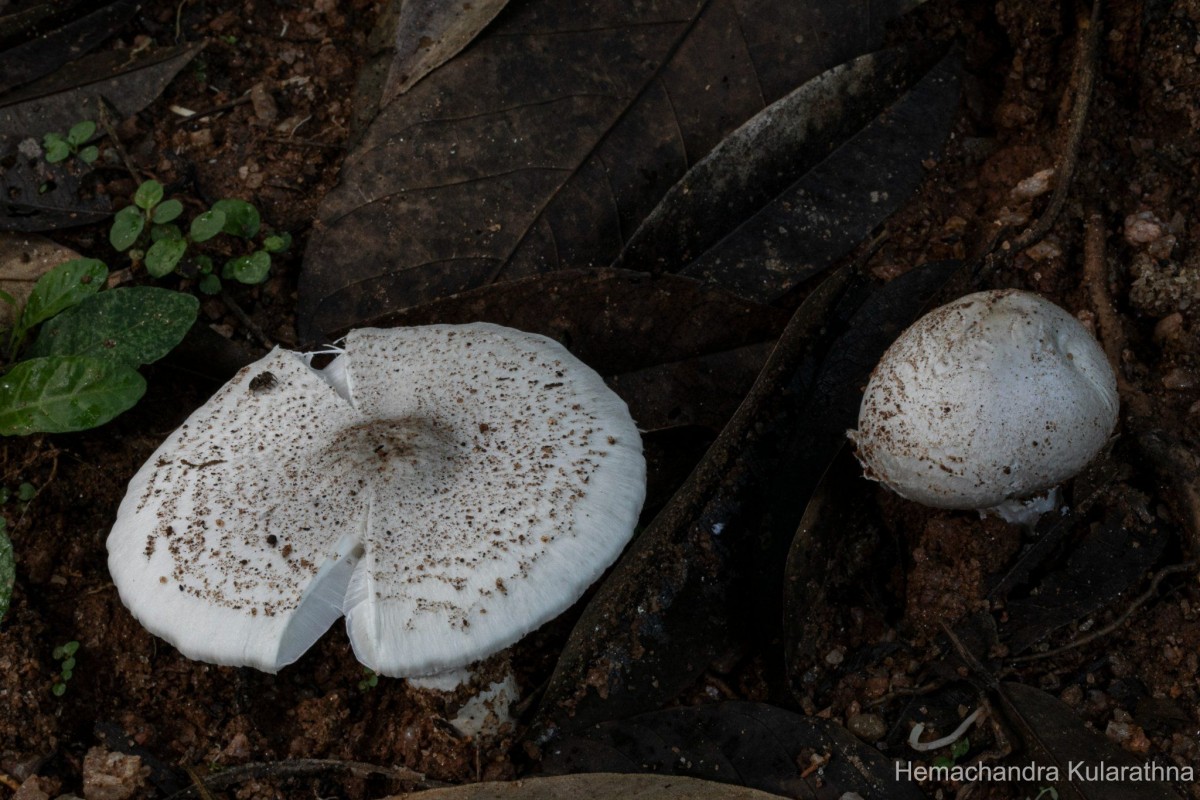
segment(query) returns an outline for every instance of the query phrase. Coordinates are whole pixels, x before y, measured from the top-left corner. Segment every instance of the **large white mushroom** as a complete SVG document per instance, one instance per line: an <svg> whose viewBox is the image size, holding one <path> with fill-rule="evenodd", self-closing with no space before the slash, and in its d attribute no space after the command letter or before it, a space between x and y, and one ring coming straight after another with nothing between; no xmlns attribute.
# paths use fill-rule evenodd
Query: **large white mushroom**
<svg viewBox="0 0 1200 800"><path fill-rule="evenodd" d="M109 567L122 600L143 625L193 659L274 671L296 660L343 614L357 659L383 676L422 676L460 667L498 651L569 607L616 558L632 534L645 494L645 468L640 439L626 406L593 371L549 338L488 324L357 330L346 337L341 354L324 370L313 369L306 355L277 349L236 376L163 443L133 479L108 540Z"/></svg>
<svg viewBox="0 0 1200 800"><path fill-rule="evenodd" d="M1038 295L1018 290L996 290L974 293L928 313L899 336L872 373L860 409L858 430L849 432L867 477L881 482L905 498L930 506L954 509L991 509L1013 521L1025 521L1046 504L1025 499L1054 487L1082 469L1107 442L1119 418L1116 380L1101 348L1077 319Z"/></svg>

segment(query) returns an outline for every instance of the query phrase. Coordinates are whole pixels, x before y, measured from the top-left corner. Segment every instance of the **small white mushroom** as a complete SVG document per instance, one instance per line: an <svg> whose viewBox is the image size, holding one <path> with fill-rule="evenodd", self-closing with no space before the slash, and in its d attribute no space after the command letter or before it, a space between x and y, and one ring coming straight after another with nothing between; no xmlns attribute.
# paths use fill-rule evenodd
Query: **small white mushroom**
<svg viewBox="0 0 1200 800"><path fill-rule="evenodd" d="M1074 317L1038 295L1016 289L974 293L928 313L905 331L887 351L872 374L861 405L858 430L849 432L868 478L879 481L904 497L929 506L954 509L992 509L1011 519L1044 509L1044 504L1022 500L1053 487L1078 473L1108 441L1119 417L1115 377L1099 345Z"/></svg>
<svg viewBox="0 0 1200 800"><path fill-rule="evenodd" d="M548 338L488 324L352 331L341 354L324 370L311 369L308 356L278 349L241 372L167 439L132 480L108 541L110 571L123 601L144 626L194 659L275 671L298 658L343 614L357 659L379 674L396 677L427 675L464 666L505 647L568 608L615 559L632 534L645 494L645 466L640 439L625 405L596 373Z"/></svg>

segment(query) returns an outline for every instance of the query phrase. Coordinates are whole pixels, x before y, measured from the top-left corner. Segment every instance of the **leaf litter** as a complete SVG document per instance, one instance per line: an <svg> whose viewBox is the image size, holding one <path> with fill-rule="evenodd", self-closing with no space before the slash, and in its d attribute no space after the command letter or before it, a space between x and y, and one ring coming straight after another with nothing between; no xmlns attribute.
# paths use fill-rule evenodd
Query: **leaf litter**
<svg viewBox="0 0 1200 800"><path fill-rule="evenodd" d="M92 708L121 709L123 723L153 749L183 763L195 762L195 754L207 748L206 756L237 760L241 752L286 752L300 755L317 753L376 758L389 764L400 760L457 780L472 779L512 768L506 757L495 757L504 748L484 747L479 768L435 725L425 725L415 707L433 719L439 712L427 701L399 686L380 685L371 696L355 697L351 689L359 676L338 673L336 665L346 654L338 649L345 643L324 642L314 664L300 665L292 680L296 685L307 684L305 699L295 703L288 687L252 676L203 674L194 666L177 660L124 623L103 593L85 596L79 603L65 604L68 595L73 598L78 581L89 582L88 554L94 555L95 544L83 541L62 542L47 536L44 544L31 545L28 528L17 529L18 582L12 614L19 624L6 626L5 654L37 653L37 637L66 632L74 620L103 622L92 626L83 648L95 647L99 663L94 679L77 676L70 691L77 691L82 715ZM1065 52L1064 32L1072 29L1067 17L1048 18L1039 8L1020 3L996 11L988 29L960 16L953 22L968 31L966 69L973 81L984 86L984 95L968 94L968 106L961 109L958 124L964 126L971 141L952 141L948 160L932 170L936 188L922 188L918 203L905 206L889 227L890 236L876 257L867 261L870 274L890 277L912 264L934 261L980 239L974 215L1035 169L1023 170L1038 158L1036 142L1044 140L1044 124L1040 129L1023 109L1042 109L1041 122L1053 119L1054 106L1045 87L1024 83L1019 76L1006 83L1011 49L1019 52L1031 75L1037 64L1047 68L1040 74L1059 75L1046 55ZM1162 703L1174 682L1187 687L1188 661L1171 653L1187 650L1192 635L1185 612L1175 598L1190 593L1187 585L1168 578L1162 585L1158 599L1152 598L1139 613L1146 624L1116 630L1106 642L1116 642L1100 663L1072 660L1097 653L1094 645L1055 659L1055 664L1077 665L1076 672L1057 673L1059 683L1036 662L1020 667L1020 675L1027 683L1045 686L1070 704L1070 712L1103 729L1114 713L1129 709L1139 714L1133 729L1143 723L1161 758L1188 760L1184 747L1187 737L1185 729L1156 728L1140 713L1136 685L1141 682L1164 696L1155 699ZM886 618L877 633L894 637L891 642L862 639L857 645L852 637L868 634L856 614L860 609L851 593L845 613L848 633L818 631L813 637L819 665L815 683L802 685L793 702L810 713L825 709L835 719L849 722L862 704L879 702L869 708L886 720L896 720L896 704L903 699L911 703L914 684L941 673L931 668L926 674L916 670L923 664L929 665L926 641L909 629L890 627ZM682 698L689 703L711 698L712 691L725 696L763 696L771 691L763 655L742 654L739 661L725 661L696 672L698 680L693 689L683 688ZM119 423L110 435L101 433L73 440L77 458L99 462L100 454L115 453L132 441L151 449L154 429L167 430L171 423L160 421L167 407L181 403L179 391L157 392L152 381L150 401L145 405L148 428ZM930 529L940 527L951 534L944 540L952 547L979 530L979 523L957 516L932 521L894 503L881 500L883 508L895 517L893 534L902 560L908 552L920 552ZM1054 255L1053 248L1043 248L1038 260L1023 252L1012 255L1009 271L999 273L1002 280L1022 282L1055 296L1069 298L1074 275L1066 257ZM1127 70L1147 57L1127 42L1148 42L1158 47L1178 34L1171 17L1151 11L1146 19L1145 38L1112 39L1108 56ZM1154 379L1179 365L1167 359L1187 356L1186 338L1151 340L1146 318L1124 315L1125 324L1145 328L1144 346L1137 355L1152 360L1139 368ZM1107 134L1103 141L1092 140L1098 152L1119 151L1120 157L1108 164L1135 163L1145 170L1148 156L1127 151L1122 126L1126 111L1119 103L1108 108L1107 118L1094 123ZM1079 169L1082 191L1093 192L1097 183L1108 182L1107 196L1125 198L1125 187L1111 185L1132 174L1123 167L1101 170L1085 158ZM521 651L530 663L542 663L542 675L547 674L546 657L559 647L569 620L552 630L540 633ZM1143 96L1157 128L1150 135L1171 139L1173 128L1163 110L1168 103L1180 101L1151 91ZM917 612L921 586L910 586L911 607L904 607L903 587L885 587L875 598L893 597L891 622ZM160 674L171 674L170 685L159 683L154 707L135 699L107 700L122 696L120 686L147 686ZM1186 412L1188 404L1181 395L1165 392L1149 381L1156 400L1171 412L1162 421L1168 427L1180 424L1169 415ZM162 710L182 698L175 686L189 698L204 697L207 703L189 706L187 726L162 716ZM268 706L273 714L282 708L292 730L303 731L293 739L283 732L269 730L261 720ZM1071 253L1075 243L1068 216L1051 230L1052 241L1066 253ZM44 701L13 691L19 713L33 719L33 709L47 708ZM50 487L42 499L79 509L78 499ZM415 722L420 749L407 749L399 728ZM956 587L967 599L986 594L985 581L976 586L967 580ZM78 478L73 482L102 508L104 493ZM1007 44L994 50L985 45L998 28L1011 34ZM383 732L382 741L369 744L350 731L369 729ZM1172 74L1165 61L1151 57L1146 61L1155 76ZM813 284L805 284L782 300L784 306L812 292ZM44 508L35 511L40 526L53 528L54 512ZM1150 505L1145 510L1169 528L1170 522L1162 505ZM1087 704L1075 697L1085 674L1090 687ZM657 333L651 326L629 341L653 342ZM119 493L123 481L119 475L91 479L111 482L110 491ZM1138 737L1116 739L1113 727L1108 736L1128 749L1137 747ZM1036 584L1054 575L1054 566L1044 566L1035 578ZM1123 30L1130 22L1118 11L1109 23ZM122 652L105 651L109 636L123 643ZM841 668L820 673L832 663L826 659L840 652ZM900 563L893 574L902 581L910 564ZM857 54L852 51L814 71L818 72ZM31 729L35 741L46 742L45 729ZM1137 667L1129 668L1127 652L1139 654ZM438 76L439 68L414 87L414 91ZM1049 642L1055 643L1072 634L1051 633ZM944 562L937 567L953 577L955 568ZM89 687L90 679L109 690L107 694ZM925 18L946 20L944 8ZM1002 650L988 661L1005 665ZM1163 558L1173 557L1175 542L1170 541ZM95 528L104 528L103 513L96 514ZM331 779L312 779L314 787L322 780L328 794ZM52 574L69 583L68 589L50 579ZM43 598L30 604L31 588ZM1107 492L1097 502L1101 507L1110 503ZM501 24L514 10L504 11L496 22ZM439 763L430 762L431 753L447 759ZM791 703L785 696L774 694L775 702ZM1103 610L1091 612L1107 620L1110 612ZM86 729L71 741L88 740ZM781 25L778 31L790 36L793 30ZM1157 203L1148 194L1137 202ZM774 9L757 9L766 19ZM967 220L965 227L952 219L955 215ZM698 358L713 357L725 351L716 350ZM1175 167L1190 170L1186 159ZM124 676L119 684L111 678L114 673ZM47 549L57 557L52 562L46 558ZM657 184L664 191L674 180ZM645 203L641 213L648 213L653 204ZM892 755L904 753L885 744ZM1030 157L1024 160L1013 155L1019 151ZM1180 704L1189 702L1185 687ZM70 768L63 766L58 774L70 774ZM795 86L784 85L780 97ZM1113 273L1120 289L1120 271ZM760 76L769 74L760 64ZM640 369L655 369L648 362ZM67 570L65 577L52 570ZM242 37L250 33L234 28ZM928 580L913 572L915 580ZM11 749L11 740L5 739L5 747ZM1158 725L1179 725L1162 721ZM983 151L970 150L983 145Z"/></svg>

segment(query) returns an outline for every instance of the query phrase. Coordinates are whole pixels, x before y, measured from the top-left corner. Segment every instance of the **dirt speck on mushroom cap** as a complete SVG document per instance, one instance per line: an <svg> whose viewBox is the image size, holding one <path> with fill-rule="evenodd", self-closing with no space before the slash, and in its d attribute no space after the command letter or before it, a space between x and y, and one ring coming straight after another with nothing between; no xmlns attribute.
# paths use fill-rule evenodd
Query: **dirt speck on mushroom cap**
<svg viewBox="0 0 1200 800"><path fill-rule="evenodd" d="M883 483L906 498L931 506L949 508L988 508L1053 487L1078 472L1103 446L1117 423L1118 405L1115 379L1100 347L1075 317L1037 295L1016 289L974 293L928 313L903 333L881 359L868 384L860 410L858 430L850 433L868 477Z"/></svg>
<svg viewBox="0 0 1200 800"><path fill-rule="evenodd" d="M552 340L491 324L352 331L334 370L313 371L304 355L277 350L244 370L166 440L132 481L109 540L110 568L123 600L144 625L195 659L275 670L301 655L343 612L357 657L381 675L417 676L467 664L507 645L567 608L617 556L631 534L644 497L645 471L640 438L624 404L592 371Z"/></svg>

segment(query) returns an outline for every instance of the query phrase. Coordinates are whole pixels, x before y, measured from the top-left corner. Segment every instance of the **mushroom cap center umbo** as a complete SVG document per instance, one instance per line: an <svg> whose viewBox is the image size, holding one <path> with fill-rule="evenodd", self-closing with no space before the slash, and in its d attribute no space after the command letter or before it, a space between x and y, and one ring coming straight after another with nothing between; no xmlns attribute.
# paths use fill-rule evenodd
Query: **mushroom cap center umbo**
<svg viewBox="0 0 1200 800"><path fill-rule="evenodd" d="M632 533L644 494L645 467L639 436L624 404L594 372L546 337L481 324L351 332L334 368L313 370L302 355L277 350L242 372L169 437L133 480L109 540L110 569L123 599L142 623L194 658L274 670L296 659L344 612L358 659L383 675L421 675L465 665L505 646L565 609L613 560Z"/></svg>

